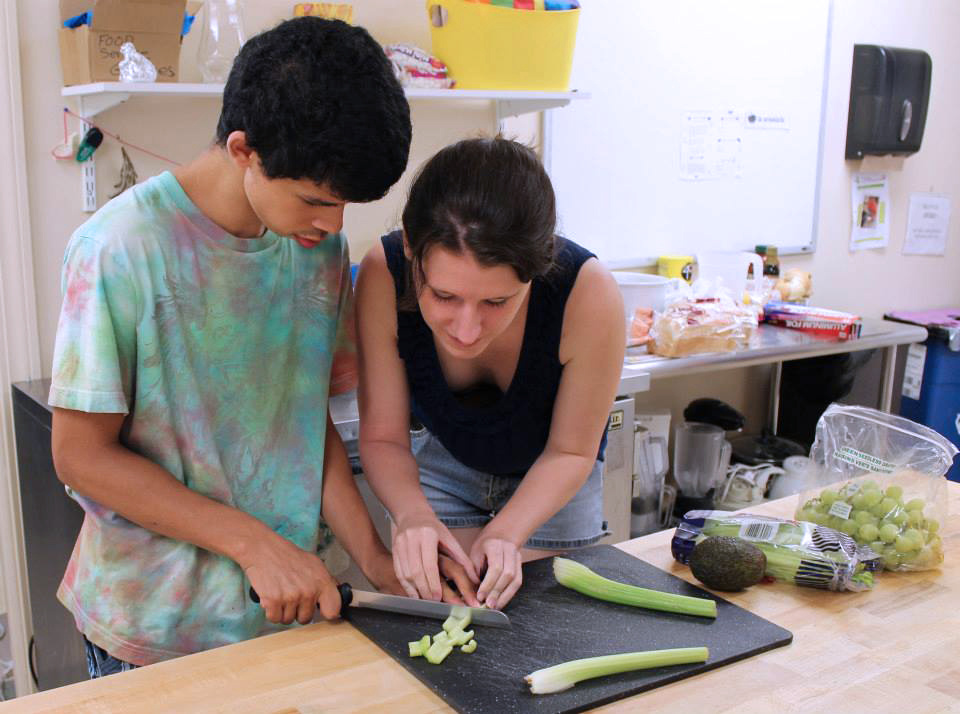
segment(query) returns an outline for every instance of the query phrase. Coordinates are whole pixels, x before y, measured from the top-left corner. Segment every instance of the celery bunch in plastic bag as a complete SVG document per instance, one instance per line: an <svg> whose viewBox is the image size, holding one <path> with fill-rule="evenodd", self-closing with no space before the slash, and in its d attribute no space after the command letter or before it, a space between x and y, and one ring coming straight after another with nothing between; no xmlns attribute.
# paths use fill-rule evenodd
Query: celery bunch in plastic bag
<svg viewBox="0 0 960 714"><path fill-rule="evenodd" d="M871 589L874 583L874 573L882 568L882 558L868 547L859 546L851 537L833 529L815 524L748 514L736 514L719 511L689 511L677 527L671 545L672 553L677 561L686 564L696 543L710 536L731 536L747 540L764 552L767 559L766 574L776 579L798 585L833 590L861 591Z"/></svg>

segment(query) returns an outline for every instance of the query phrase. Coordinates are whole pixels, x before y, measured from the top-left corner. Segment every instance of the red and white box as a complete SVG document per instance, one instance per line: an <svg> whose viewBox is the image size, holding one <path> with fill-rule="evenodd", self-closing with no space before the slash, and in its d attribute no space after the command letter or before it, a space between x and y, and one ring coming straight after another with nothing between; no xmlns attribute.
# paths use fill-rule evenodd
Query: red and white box
<svg viewBox="0 0 960 714"><path fill-rule="evenodd" d="M844 340L859 338L862 322L860 317L851 313L782 302L771 302L764 306L763 322L799 330L821 337Z"/></svg>

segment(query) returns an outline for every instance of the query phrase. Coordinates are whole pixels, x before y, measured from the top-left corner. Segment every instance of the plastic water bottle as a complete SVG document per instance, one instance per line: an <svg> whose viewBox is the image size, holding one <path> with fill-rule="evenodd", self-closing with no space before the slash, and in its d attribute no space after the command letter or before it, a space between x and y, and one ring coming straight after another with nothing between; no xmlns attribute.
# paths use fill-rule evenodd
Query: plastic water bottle
<svg viewBox="0 0 960 714"><path fill-rule="evenodd" d="M242 16L242 0L205 0L205 19L202 29L197 58L203 81L207 83L222 83L226 81L235 58L246 39Z"/></svg>

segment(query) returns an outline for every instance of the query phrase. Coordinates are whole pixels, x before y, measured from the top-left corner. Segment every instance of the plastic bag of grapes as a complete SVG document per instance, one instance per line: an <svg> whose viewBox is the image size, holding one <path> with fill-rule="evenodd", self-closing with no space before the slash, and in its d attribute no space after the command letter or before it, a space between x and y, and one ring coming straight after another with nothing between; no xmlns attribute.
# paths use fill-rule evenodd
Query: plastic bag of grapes
<svg viewBox="0 0 960 714"><path fill-rule="evenodd" d="M863 407L832 404L820 418L810 456L818 470L819 487L801 494L796 513L797 519L828 526L847 534L882 557L885 570L925 570L937 567L944 561L939 529L947 514L946 473L958 451L955 446L937 432L902 417Z"/></svg>

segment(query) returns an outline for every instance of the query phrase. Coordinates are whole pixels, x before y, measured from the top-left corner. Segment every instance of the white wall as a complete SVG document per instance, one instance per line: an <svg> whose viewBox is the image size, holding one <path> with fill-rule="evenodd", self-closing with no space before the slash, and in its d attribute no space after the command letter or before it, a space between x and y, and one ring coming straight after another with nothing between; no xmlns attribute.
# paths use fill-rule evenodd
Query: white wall
<svg viewBox="0 0 960 714"><path fill-rule="evenodd" d="M950 0L835 0L828 93L818 242L815 255L783 260L787 267L799 267L813 272L816 303L879 318L887 310L960 305L960 171L956 170L960 156L960 87L955 70L960 64L960 45L955 41L960 28L960 3ZM932 56L933 70L930 101L922 149L907 158L866 158L862 168L884 170L889 178L892 220L890 245L885 249L851 254L848 249L850 226L850 175L861 168L861 161L844 161L852 50L856 43L923 49ZM945 257L901 256L906 224L908 197L912 192L939 192L951 197L954 207Z"/></svg>

